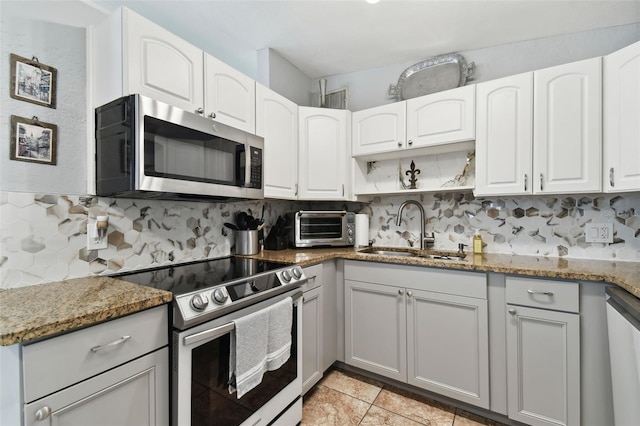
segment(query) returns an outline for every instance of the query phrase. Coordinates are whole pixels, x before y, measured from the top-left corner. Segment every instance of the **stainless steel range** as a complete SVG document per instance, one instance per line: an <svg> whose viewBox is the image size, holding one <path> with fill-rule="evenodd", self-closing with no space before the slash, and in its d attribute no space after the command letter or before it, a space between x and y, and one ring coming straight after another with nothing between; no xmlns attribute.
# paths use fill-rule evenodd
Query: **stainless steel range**
<svg viewBox="0 0 640 426"><path fill-rule="evenodd" d="M302 408L301 393L301 310L299 305L302 293L299 288L307 279L299 266L237 257L227 257L119 275L120 279L173 292L172 349L172 419L174 425L242 425L297 424L301 419ZM266 372L261 384L240 398L230 393L228 384L231 335L235 327L234 321L266 308L289 297L293 300L293 322L291 332L291 353L288 361L277 370Z"/></svg>

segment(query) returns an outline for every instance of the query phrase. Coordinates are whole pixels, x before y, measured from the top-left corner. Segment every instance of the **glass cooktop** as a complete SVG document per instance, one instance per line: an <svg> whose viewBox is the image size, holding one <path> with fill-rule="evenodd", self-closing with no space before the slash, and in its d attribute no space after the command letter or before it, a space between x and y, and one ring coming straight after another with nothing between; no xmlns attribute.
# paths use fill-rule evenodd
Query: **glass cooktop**
<svg viewBox="0 0 640 426"><path fill-rule="evenodd" d="M130 282L172 292L175 296L205 289L236 280L286 268L291 265L255 259L236 257L228 257L177 265L167 266L115 275L116 278Z"/></svg>

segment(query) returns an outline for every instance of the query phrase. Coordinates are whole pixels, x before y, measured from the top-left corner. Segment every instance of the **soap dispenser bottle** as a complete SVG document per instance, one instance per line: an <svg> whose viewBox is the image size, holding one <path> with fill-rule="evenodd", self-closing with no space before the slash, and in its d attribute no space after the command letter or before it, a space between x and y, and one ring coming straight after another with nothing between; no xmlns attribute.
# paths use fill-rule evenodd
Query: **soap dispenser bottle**
<svg viewBox="0 0 640 426"><path fill-rule="evenodd" d="M474 254L478 254L482 253L482 239L479 230L476 230L473 237L472 244L473 248L473 252Z"/></svg>

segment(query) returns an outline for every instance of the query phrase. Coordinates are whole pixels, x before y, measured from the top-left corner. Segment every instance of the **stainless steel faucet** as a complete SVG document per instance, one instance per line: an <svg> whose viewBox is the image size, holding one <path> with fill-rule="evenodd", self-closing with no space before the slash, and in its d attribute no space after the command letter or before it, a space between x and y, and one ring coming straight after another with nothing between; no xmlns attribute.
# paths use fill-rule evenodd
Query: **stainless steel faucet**
<svg viewBox="0 0 640 426"><path fill-rule="evenodd" d="M400 227L402 217L402 213L407 204L413 204L417 206L420 212L420 234L419 238L420 242L420 249L423 250L430 244L428 243L434 244L434 237L432 233L431 237L426 237L425 232L425 212L423 206L418 202L414 200L407 200L400 205L396 221L396 225Z"/></svg>

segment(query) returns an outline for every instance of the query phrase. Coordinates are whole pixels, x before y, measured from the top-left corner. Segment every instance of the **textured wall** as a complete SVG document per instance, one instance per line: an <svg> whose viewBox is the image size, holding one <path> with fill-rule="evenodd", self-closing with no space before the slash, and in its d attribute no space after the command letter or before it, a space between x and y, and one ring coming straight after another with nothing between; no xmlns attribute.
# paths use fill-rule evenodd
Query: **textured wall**
<svg viewBox="0 0 640 426"><path fill-rule="evenodd" d="M51 192L66 194L81 194L86 192L87 134L86 110L85 29L16 17L0 2L1 11L0 28L2 39L0 51L0 67L3 79L0 85L0 138L3 148L0 157L0 190L10 191ZM39 120L58 125L57 166L9 160L10 115L30 118L36 115ZM57 107L54 109L10 98L9 88L10 52L29 59L36 56L42 63L57 69Z"/></svg>

